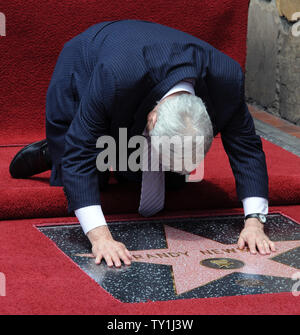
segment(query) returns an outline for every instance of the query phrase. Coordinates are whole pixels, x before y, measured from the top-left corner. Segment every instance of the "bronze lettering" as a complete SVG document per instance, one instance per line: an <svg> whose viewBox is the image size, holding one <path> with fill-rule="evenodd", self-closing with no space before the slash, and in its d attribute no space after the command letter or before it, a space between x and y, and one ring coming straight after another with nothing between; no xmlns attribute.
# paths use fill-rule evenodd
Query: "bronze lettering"
<svg viewBox="0 0 300 335"><path fill-rule="evenodd" d="M236 253L236 250L233 248L229 249L222 249L223 251L227 253L232 253L230 252Z"/></svg>
<svg viewBox="0 0 300 335"><path fill-rule="evenodd" d="M140 259L144 257L141 255L132 255L135 259Z"/></svg>
<svg viewBox="0 0 300 335"><path fill-rule="evenodd" d="M188 252L188 251L184 252L180 252L178 253L186 256L189 257Z"/></svg>
<svg viewBox="0 0 300 335"><path fill-rule="evenodd" d="M156 253L157 256L161 258L166 257L170 257L165 253Z"/></svg>
<svg viewBox="0 0 300 335"><path fill-rule="evenodd" d="M223 252L221 252L217 249L211 249L212 252L216 254L223 254Z"/></svg>
<svg viewBox="0 0 300 335"><path fill-rule="evenodd" d="M157 258L157 256L149 254L146 254L147 257L149 258L153 257L151 258Z"/></svg>
<svg viewBox="0 0 300 335"><path fill-rule="evenodd" d="M212 252L208 250L204 251L200 250L201 253L205 255L208 254L213 255L213 253Z"/></svg>
<svg viewBox="0 0 300 335"><path fill-rule="evenodd" d="M180 253L176 252L168 252L168 254L172 257L176 257L180 256Z"/></svg>

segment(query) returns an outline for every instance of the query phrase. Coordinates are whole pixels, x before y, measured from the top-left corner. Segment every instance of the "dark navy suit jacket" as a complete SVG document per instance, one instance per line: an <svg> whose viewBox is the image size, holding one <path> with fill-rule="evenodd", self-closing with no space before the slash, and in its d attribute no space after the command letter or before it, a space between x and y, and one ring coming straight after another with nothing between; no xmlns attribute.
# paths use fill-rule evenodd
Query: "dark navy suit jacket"
<svg viewBox="0 0 300 335"><path fill-rule="evenodd" d="M118 142L118 132L120 127L127 128L130 136L141 135L146 125L147 115L167 91L184 78L195 78L195 94L203 99L214 127L214 135L220 132L223 144L230 161L236 182L237 193L240 200L246 197L257 196L268 198L268 179L265 158L260 137L256 135L253 120L246 105L244 95L244 74L238 63L202 40L180 31L155 23L131 20L98 23L66 43L59 57L47 92L46 115L46 135L53 164L50 185L63 186L68 200L68 211L100 203L100 192L98 184L101 175L96 167L96 158L101 149L96 148L96 140L102 135L112 135Z"/></svg>

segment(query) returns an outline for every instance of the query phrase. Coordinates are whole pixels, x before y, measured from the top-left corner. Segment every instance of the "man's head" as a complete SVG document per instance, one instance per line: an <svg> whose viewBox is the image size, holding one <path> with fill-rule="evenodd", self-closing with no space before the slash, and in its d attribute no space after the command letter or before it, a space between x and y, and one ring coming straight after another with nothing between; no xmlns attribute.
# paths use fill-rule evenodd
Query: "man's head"
<svg viewBox="0 0 300 335"><path fill-rule="evenodd" d="M148 118L147 127L151 136L155 136L160 137L165 136L169 138L176 136L181 138L184 144L183 151L178 154L178 152L172 153L175 160L177 155L181 160L188 155L193 157L193 162L197 154L202 160L210 148L213 138L213 131L211 122L202 99L186 92L177 92L165 98L159 102L153 110L149 113ZM183 168L181 172L175 169L176 172L187 174L191 172ZM174 171L174 167L171 161L171 170ZM197 164L201 162L198 160Z"/></svg>

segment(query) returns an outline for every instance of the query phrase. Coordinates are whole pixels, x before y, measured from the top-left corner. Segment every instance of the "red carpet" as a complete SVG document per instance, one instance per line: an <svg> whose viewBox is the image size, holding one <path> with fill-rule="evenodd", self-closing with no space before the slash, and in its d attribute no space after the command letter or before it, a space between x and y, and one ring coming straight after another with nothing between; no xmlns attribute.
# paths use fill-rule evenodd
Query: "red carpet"
<svg viewBox="0 0 300 335"><path fill-rule="evenodd" d="M182 314L186 315L211 314L299 314L300 308L300 300L290 293L265 294L214 298L179 300L164 302L153 302L129 304L119 302L105 291L64 254L51 241L35 228L32 224L58 222L75 222L71 218L43 219L12 221L1 221L0 250L1 272L5 273L7 286L6 297L0 297L0 314L103 314L107 315L134 314ZM295 206L272 208L272 212L280 212L300 222L300 206ZM135 218L134 216L129 217L122 216L122 219ZM210 213L215 214L221 211L214 211ZM211 214L205 211L204 215ZM230 213L239 212L231 210Z"/></svg>

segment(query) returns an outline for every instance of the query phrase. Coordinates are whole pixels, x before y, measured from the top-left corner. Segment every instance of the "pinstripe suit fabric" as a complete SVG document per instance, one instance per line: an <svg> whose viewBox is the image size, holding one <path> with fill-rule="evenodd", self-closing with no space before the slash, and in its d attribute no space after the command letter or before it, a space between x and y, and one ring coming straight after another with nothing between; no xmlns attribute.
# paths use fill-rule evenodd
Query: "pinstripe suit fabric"
<svg viewBox="0 0 300 335"><path fill-rule="evenodd" d="M66 43L59 57L47 92L46 111L46 135L53 164L50 181L50 185L63 186L68 202L68 211L86 206L100 203L99 179L108 176L97 171L96 158L101 149L95 145L99 135L111 135L119 142L119 127L127 128L129 137L142 134L146 124L147 115L166 92L178 82L186 78L195 78L195 94L203 99L214 126L214 135L220 132L224 147L229 158L236 182L237 193L240 200L250 196L258 196L268 198L268 178L265 158L260 137L256 135L253 121L244 99L244 74L239 64L204 41L183 32L155 23L132 20L105 22L93 26Z"/></svg>

